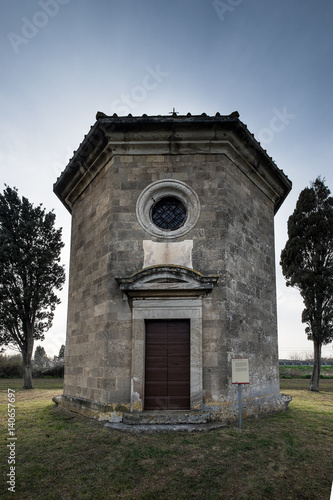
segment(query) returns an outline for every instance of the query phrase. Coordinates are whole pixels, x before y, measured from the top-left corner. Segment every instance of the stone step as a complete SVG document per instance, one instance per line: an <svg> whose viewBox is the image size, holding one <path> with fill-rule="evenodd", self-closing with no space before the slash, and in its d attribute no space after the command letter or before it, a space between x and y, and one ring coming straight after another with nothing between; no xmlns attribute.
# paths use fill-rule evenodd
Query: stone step
<svg viewBox="0 0 333 500"><path fill-rule="evenodd" d="M167 411L154 410L156 411L145 411L133 413L123 413L123 423L131 425L149 425L168 424L172 425L181 424L202 424L210 422L210 412L191 411L165 410Z"/></svg>
<svg viewBox="0 0 333 500"><path fill-rule="evenodd" d="M116 423L108 422L103 426L109 429L126 433L139 434L148 434L178 432L209 432L213 430L219 429L226 426L226 424L221 422L198 424L176 424L172 425L168 424L130 425L122 423L124 422Z"/></svg>

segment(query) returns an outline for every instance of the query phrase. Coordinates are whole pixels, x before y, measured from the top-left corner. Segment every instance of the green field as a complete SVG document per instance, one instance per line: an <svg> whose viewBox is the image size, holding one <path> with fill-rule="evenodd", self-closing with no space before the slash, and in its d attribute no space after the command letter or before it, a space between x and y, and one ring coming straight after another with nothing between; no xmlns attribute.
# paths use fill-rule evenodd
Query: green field
<svg viewBox="0 0 333 500"><path fill-rule="evenodd" d="M294 397L287 412L261 418L244 420L242 432L236 427L229 427L207 433L170 433L151 435L138 435L126 434L104 428L102 424L66 411L52 404L51 397L62 392L62 379L41 379L35 381L35 390L23 391L21 380L0 379L1 454L0 499L33 499L203 499L288 499L329 500L333 476L333 379L321 379L321 393L307 392L308 381L301 379L282 379L281 391ZM16 421L15 464L16 484L15 493L8 492L6 483L9 470L8 459L7 400L8 388L15 390Z"/></svg>
<svg viewBox="0 0 333 500"><path fill-rule="evenodd" d="M310 379L312 374L313 367L308 365L309 366L280 366L279 368L280 378L301 378ZM321 379L325 379L332 378L333 380L333 366L321 366L321 376L320 374Z"/></svg>

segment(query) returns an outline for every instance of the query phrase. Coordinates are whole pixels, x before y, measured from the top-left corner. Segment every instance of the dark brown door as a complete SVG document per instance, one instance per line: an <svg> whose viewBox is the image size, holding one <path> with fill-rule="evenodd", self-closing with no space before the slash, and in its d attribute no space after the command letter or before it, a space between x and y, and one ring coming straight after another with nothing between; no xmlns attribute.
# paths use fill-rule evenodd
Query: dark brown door
<svg viewBox="0 0 333 500"><path fill-rule="evenodd" d="M190 320L146 320L146 344L145 367L145 395L144 408L147 410L167 409L172 410L181 410L190 408Z"/></svg>

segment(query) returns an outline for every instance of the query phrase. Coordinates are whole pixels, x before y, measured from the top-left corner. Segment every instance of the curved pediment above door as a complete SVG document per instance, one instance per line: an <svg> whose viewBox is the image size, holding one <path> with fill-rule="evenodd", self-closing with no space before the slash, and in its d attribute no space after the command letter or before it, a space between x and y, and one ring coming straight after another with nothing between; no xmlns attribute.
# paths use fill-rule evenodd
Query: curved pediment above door
<svg viewBox="0 0 333 500"><path fill-rule="evenodd" d="M201 296L206 295L211 292L216 285L219 277L218 275L211 275L205 276L197 271L186 267L174 265L160 265L148 267L127 277L117 277L115 278L121 290L126 293L129 297L150 297Z"/></svg>

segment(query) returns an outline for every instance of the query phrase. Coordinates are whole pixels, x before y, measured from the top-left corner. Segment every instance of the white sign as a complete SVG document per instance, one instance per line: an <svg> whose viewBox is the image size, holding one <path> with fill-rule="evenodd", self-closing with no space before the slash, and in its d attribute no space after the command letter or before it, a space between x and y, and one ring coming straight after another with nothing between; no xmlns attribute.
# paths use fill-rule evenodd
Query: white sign
<svg viewBox="0 0 333 500"><path fill-rule="evenodd" d="M249 360L246 358L235 358L237 359L232 359L232 384L249 384Z"/></svg>

